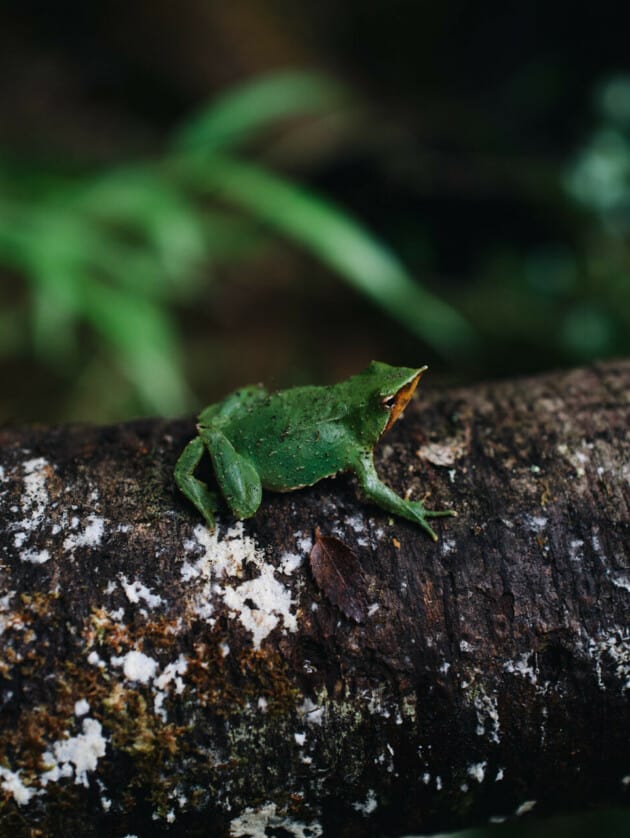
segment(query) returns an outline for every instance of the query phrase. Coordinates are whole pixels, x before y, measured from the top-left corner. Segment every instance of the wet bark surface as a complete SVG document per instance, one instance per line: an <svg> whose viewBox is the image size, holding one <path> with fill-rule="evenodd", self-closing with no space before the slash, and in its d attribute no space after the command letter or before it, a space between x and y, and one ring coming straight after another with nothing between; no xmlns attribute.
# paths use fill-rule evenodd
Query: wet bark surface
<svg viewBox="0 0 630 838"><path fill-rule="evenodd" d="M396 491L427 498L426 506L455 507L459 518L436 520L438 544L416 527L362 501L350 475L290 494L266 494L256 517L239 523L223 509L213 535L173 486L174 460L195 431L193 421L139 421L113 427L5 428L0 433L0 835L385 836L453 829L500 819L630 801L630 361L583 369L432 394L428 385L382 442L375 458L381 475ZM317 528L321 548L310 563Z"/></svg>

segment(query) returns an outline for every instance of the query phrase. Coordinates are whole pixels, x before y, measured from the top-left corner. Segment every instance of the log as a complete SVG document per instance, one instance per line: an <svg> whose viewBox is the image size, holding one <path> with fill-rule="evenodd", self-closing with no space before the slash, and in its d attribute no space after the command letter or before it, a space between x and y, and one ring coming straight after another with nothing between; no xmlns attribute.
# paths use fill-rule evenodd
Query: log
<svg viewBox="0 0 630 838"><path fill-rule="evenodd" d="M438 508L454 506L460 517L436 520L437 544L418 528L361 500L352 476L339 476L298 492L265 495L256 517L239 523L223 509L214 535L175 488L172 476L175 459L194 432L194 420L141 420L110 427L8 427L0 430L0 835L389 836L454 829L510 818L630 802L630 360L571 371L437 392L428 385L378 447L377 465L385 482Z"/></svg>

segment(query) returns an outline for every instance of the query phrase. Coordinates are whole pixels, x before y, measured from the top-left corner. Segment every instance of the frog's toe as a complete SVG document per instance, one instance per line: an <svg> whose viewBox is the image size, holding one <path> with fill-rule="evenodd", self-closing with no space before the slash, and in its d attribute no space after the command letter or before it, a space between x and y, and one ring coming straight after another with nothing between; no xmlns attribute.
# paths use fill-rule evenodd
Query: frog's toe
<svg viewBox="0 0 630 838"><path fill-rule="evenodd" d="M425 519L424 519L419 522L426 532L427 532L434 542L438 542L438 536L436 532L432 529Z"/></svg>
<svg viewBox="0 0 630 838"><path fill-rule="evenodd" d="M423 514L427 517L458 517L458 513L454 510L450 509L442 510L429 510L425 509Z"/></svg>

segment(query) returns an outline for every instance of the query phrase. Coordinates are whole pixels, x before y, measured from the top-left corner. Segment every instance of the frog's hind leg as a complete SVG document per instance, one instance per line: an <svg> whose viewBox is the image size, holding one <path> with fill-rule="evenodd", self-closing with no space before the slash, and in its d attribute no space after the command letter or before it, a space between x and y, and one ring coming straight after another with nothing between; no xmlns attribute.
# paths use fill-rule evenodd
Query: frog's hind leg
<svg viewBox="0 0 630 838"><path fill-rule="evenodd" d="M255 407L268 398L268 394L264 387L260 385L251 385L239 389L233 392L220 402L205 408L201 413L199 417L199 424L204 427L211 427L213 421L220 419L228 419L233 413Z"/></svg>
<svg viewBox="0 0 630 838"><path fill-rule="evenodd" d="M217 498L215 493L211 492L205 484L194 476L194 472L200 461L204 451L204 445L201 437L195 437L186 447L180 456L176 464L174 474L177 485L181 491L194 505L203 516L212 532L215 528L215 513L217 509Z"/></svg>
<svg viewBox="0 0 630 838"><path fill-rule="evenodd" d="M240 519L248 518L254 515L260 505L262 497L262 487L260 477L252 464L245 458L238 454L227 437L220 430L202 429L201 433L211 457L216 477L223 495L235 516Z"/></svg>

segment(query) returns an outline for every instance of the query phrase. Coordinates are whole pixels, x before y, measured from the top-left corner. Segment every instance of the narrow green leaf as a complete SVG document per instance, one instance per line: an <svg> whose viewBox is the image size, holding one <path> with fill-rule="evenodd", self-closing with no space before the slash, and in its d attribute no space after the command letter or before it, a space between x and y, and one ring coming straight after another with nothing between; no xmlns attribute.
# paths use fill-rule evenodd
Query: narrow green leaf
<svg viewBox="0 0 630 838"><path fill-rule="evenodd" d="M179 342L172 323L165 310L144 298L124 293L117 289L96 282L86 282L84 290L83 310L92 327L110 343L120 363L147 407L160 413L176 413L190 406L193 400L185 384L179 350Z"/></svg>
<svg viewBox="0 0 630 838"><path fill-rule="evenodd" d="M62 201L61 210L79 215L86 226L90 225L93 238L99 236L105 247L95 247L95 257L113 267L116 260L121 262L121 276L140 274L153 275L152 286L161 285L169 293L185 292L194 282L194 270L206 258L208 249L201 214L181 188L164 177L159 168L146 165L136 165L115 169L81 183ZM123 264L127 261L136 262L138 267L131 270ZM106 235L110 242L104 242Z"/></svg>
<svg viewBox="0 0 630 838"><path fill-rule="evenodd" d="M224 156L213 155L204 161L181 160L181 170L193 186L222 195L314 253L318 258L442 355L473 350L478 341L467 321L454 309L415 281L391 251L372 237L358 222L328 201L254 165Z"/></svg>
<svg viewBox="0 0 630 838"><path fill-rule="evenodd" d="M175 136L172 145L178 151L202 148L209 151L235 146L265 128L281 119L301 114L322 112L338 105L342 98L341 86L316 73L296 71L276 72L234 88L216 100L206 109L185 123Z"/></svg>

